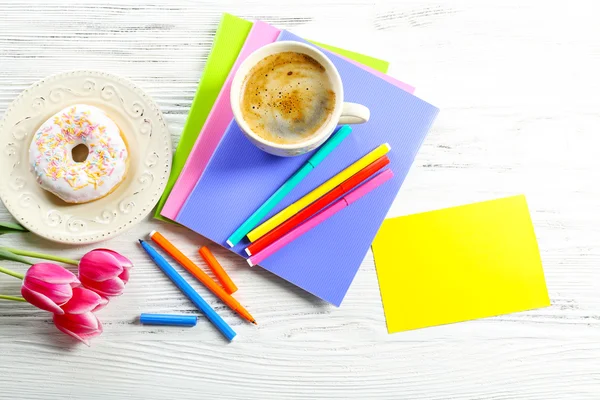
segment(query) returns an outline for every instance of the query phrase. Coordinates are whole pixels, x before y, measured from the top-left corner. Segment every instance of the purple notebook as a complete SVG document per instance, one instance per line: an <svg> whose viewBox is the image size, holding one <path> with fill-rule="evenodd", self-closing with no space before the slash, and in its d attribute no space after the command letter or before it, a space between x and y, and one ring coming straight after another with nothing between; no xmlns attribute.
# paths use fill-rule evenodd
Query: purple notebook
<svg viewBox="0 0 600 400"><path fill-rule="evenodd" d="M372 111L369 123L353 126L353 132L279 204L269 217L309 192L382 143L390 143L390 167L395 174L394 178L294 241L264 261L262 267L330 303L340 305L358 269L405 178L422 143L438 112L437 108L329 52L325 52L339 70L344 86L344 100L364 104ZM228 236L307 160L310 154L291 158L276 157L259 150L245 138L236 123L232 121L202 176L177 216L176 221L225 247ZM284 30L278 39L308 42ZM231 250L242 256L248 243L247 239Z"/></svg>

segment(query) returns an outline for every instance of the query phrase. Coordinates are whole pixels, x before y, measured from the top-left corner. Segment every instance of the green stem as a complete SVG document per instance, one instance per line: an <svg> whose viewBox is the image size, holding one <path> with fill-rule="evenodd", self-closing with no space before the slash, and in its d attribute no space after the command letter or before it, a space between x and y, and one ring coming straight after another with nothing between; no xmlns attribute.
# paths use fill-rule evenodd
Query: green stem
<svg viewBox="0 0 600 400"><path fill-rule="evenodd" d="M60 262L77 266L79 263L77 260L56 256L35 252L10 248L4 248L8 251L18 255L34 258Z"/></svg>
<svg viewBox="0 0 600 400"><path fill-rule="evenodd" d="M3 273L14 277L22 280L24 279L24 275L7 269L2 267L0 267L0 273Z"/></svg>
<svg viewBox="0 0 600 400"><path fill-rule="evenodd" d="M20 297L4 295L0 295L0 299L10 300L12 301L27 302L24 298Z"/></svg>

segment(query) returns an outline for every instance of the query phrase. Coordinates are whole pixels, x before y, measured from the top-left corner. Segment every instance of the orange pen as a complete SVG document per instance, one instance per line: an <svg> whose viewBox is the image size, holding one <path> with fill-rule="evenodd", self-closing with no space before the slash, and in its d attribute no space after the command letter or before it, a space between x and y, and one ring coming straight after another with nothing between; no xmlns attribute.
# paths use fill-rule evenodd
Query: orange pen
<svg viewBox="0 0 600 400"><path fill-rule="evenodd" d="M164 250L189 272L224 302L227 306L252 323L257 324L255 320L247 310L235 299L205 273L161 234L153 230L150 234L151 240Z"/></svg>
<svg viewBox="0 0 600 400"><path fill-rule="evenodd" d="M231 294L237 291L238 289L226 272L211 252L208 247L204 246L199 249L199 253L211 269L227 293Z"/></svg>

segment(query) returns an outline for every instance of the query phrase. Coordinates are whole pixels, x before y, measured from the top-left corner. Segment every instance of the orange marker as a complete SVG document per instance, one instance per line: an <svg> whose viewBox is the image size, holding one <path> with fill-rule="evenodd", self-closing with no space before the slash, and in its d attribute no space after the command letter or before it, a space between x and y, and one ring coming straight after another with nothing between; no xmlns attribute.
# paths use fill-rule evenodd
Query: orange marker
<svg viewBox="0 0 600 400"><path fill-rule="evenodd" d="M221 284L221 285L227 293L232 294L238 290L237 286L235 285L226 272L211 252L208 247L204 246L199 249L199 253L211 269Z"/></svg>
<svg viewBox="0 0 600 400"><path fill-rule="evenodd" d="M229 307L243 317L252 323L257 324L255 320L247 310L235 299L205 273L162 235L155 231L151 231L150 236L151 240L154 242L172 257L182 266L202 283L218 297Z"/></svg>

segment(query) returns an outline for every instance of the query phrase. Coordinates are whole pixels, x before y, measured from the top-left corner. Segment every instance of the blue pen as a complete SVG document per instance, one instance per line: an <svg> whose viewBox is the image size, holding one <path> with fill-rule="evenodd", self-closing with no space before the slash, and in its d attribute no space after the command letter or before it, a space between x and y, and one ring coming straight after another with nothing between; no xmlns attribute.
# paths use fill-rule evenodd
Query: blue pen
<svg viewBox="0 0 600 400"><path fill-rule="evenodd" d="M266 215L288 194L322 161L353 131L350 126L344 125L321 146L306 163L298 170L245 221L227 240L227 244L232 247L239 243L251 230L255 228Z"/></svg>
<svg viewBox="0 0 600 400"><path fill-rule="evenodd" d="M196 306L219 330L230 342L236 335L236 332L221 318L191 286L156 250L143 240L138 240L143 248L157 265L173 282Z"/></svg>
<svg viewBox="0 0 600 400"><path fill-rule="evenodd" d="M194 315L185 315L163 314L158 314L142 313L140 316L140 323L146 325L160 325L181 326L192 327L196 325L197 321L197 317Z"/></svg>

